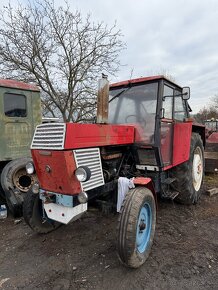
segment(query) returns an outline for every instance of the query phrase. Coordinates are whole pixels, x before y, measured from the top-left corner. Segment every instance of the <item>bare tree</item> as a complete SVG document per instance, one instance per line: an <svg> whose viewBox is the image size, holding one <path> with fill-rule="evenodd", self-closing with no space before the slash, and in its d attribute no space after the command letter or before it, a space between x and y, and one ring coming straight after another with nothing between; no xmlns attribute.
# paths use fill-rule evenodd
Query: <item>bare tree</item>
<svg viewBox="0 0 218 290"><path fill-rule="evenodd" d="M212 99L213 104L216 109L218 110L218 95L215 95Z"/></svg>
<svg viewBox="0 0 218 290"><path fill-rule="evenodd" d="M205 121L211 119L211 118L218 119L218 110L213 106L207 106L209 107L205 107L198 112L198 113L194 115L194 119L195 118L197 122L205 124L204 123Z"/></svg>
<svg viewBox="0 0 218 290"><path fill-rule="evenodd" d="M33 4L29 2L26 6L19 5L15 10L10 4L1 11L0 22L0 66L1 76L30 82L36 82L42 90L42 100L45 113L49 113L53 116L61 116L65 122L71 121L78 122L92 118L95 105L96 81L101 72L105 72L114 75L118 70L120 63L118 58L120 53L125 46L121 39L121 32L116 28L116 24L110 27L102 23L93 23L89 14L84 19L79 11L71 12L67 1L64 7L60 7L56 8L53 1L45 0L36 0Z"/></svg>

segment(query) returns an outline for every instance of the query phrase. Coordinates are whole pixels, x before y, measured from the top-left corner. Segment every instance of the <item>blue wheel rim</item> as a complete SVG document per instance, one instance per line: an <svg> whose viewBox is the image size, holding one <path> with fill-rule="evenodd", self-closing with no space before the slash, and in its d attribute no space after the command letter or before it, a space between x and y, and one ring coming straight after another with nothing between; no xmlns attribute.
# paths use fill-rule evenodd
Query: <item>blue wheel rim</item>
<svg viewBox="0 0 218 290"><path fill-rule="evenodd" d="M137 224L136 239L136 243L138 252L141 253L145 252L149 244L152 226L152 210L149 204L147 203L145 203L141 209L139 215Z"/></svg>

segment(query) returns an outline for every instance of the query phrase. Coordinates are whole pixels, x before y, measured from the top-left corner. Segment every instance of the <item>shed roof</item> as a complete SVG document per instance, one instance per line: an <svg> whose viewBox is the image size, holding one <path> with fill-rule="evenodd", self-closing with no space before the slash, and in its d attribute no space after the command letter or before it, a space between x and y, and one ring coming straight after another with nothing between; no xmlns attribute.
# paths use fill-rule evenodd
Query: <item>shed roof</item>
<svg viewBox="0 0 218 290"><path fill-rule="evenodd" d="M40 91L39 87L33 84L30 84L19 81L7 79L0 79L0 87L4 87L11 88L20 89L24 90L35 91L39 92Z"/></svg>

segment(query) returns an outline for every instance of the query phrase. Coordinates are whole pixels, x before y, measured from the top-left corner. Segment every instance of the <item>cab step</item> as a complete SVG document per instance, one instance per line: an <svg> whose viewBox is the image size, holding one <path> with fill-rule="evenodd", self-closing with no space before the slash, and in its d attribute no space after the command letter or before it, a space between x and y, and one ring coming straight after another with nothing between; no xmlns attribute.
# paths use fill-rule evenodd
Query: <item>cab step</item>
<svg viewBox="0 0 218 290"><path fill-rule="evenodd" d="M176 198L179 194L179 192L177 191L167 191L163 193L162 193L161 197L165 199L170 199L171 200L175 199L175 196Z"/></svg>
<svg viewBox="0 0 218 290"><path fill-rule="evenodd" d="M169 185L175 181L177 179L175 178L171 178L169 177L165 179L162 183L163 184Z"/></svg>

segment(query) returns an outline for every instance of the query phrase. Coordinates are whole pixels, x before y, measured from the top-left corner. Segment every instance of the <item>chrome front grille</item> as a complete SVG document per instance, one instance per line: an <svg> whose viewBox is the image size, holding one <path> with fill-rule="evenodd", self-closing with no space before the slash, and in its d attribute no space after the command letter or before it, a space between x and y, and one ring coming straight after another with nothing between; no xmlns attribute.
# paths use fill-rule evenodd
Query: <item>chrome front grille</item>
<svg viewBox="0 0 218 290"><path fill-rule="evenodd" d="M73 151L75 160L77 167L83 166L87 166L91 171L91 177L88 181L84 182L81 182L81 184L82 190L87 191L91 189L96 188L102 185L104 185L104 180L100 155L100 151L99 148L88 148L86 149L78 149Z"/></svg>
<svg viewBox="0 0 218 290"><path fill-rule="evenodd" d="M64 149L64 145L66 128L66 124L62 123L49 123L45 124L37 125L34 135L31 146L31 149L39 149L60 150Z"/></svg>

